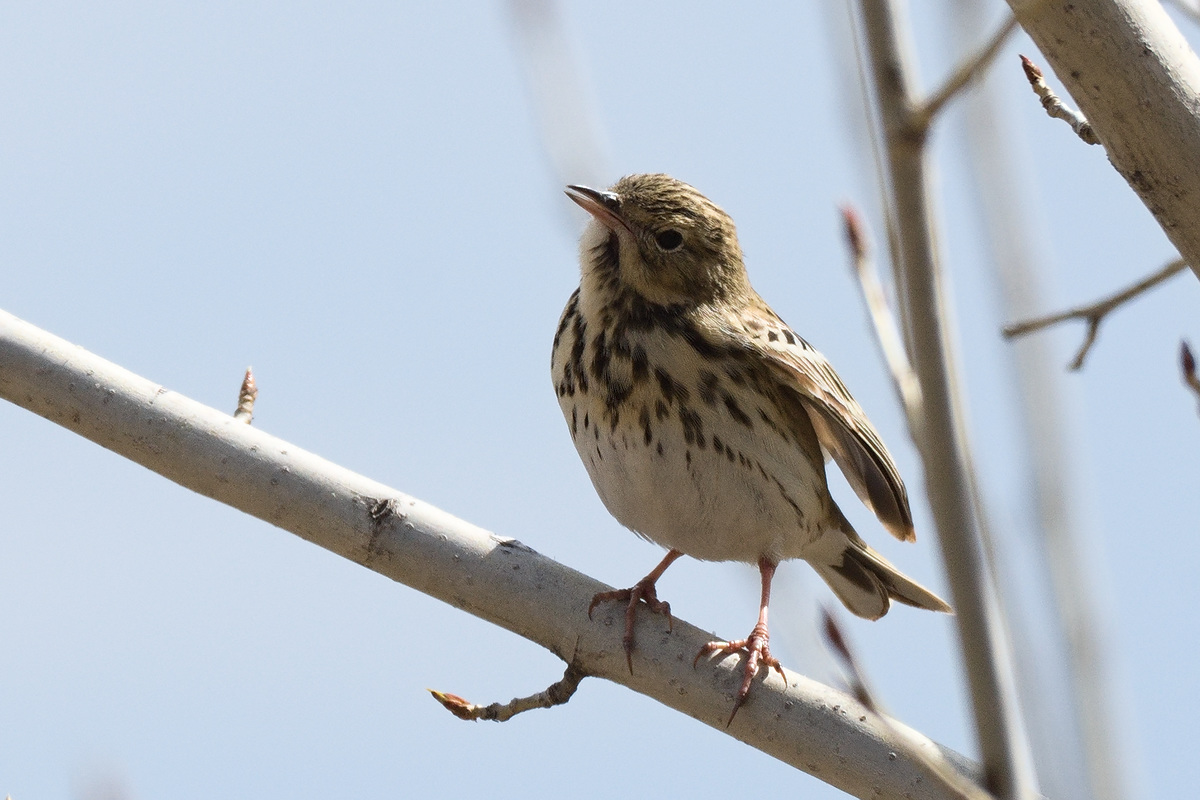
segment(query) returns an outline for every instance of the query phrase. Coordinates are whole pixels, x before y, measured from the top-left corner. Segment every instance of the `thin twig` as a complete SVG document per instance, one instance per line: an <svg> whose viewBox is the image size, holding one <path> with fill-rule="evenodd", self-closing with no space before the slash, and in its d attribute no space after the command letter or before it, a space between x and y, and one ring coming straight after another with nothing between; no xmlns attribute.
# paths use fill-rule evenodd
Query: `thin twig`
<svg viewBox="0 0 1200 800"><path fill-rule="evenodd" d="M540 708L549 708L567 703L573 695L586 674L579 666L572 662L568 664L562 679L552 684L544 690L533 695L514 699L505 704L495 703L485 706L474 704L457 695L432 690L428 690L437 701L455 716L466 721L489 720L504 722L523 712Z"/></svg>
<svg viewBox="0 0 1200 800"><path fill-rule="evenodd" d="M1197 369L1196 360L1186 340L1181 341L1180 355L1181 368L1185 384L1196 394L1198 400L1200 400L1200 376L1197 375Z"/></svg>
<svg viewBox="0 0 1200 800"><path fill-rule="evenodd" d="M865 228L858 213L853 207L846 205L841 208L845 233L851 252L854 269L875 330L877 339L911 429L917 429L922 401L920 386L907 356L899 330L871 255Z"/></svg>
<svg viewBox="0 0 1200 800"><path fill-rule="evenodd" d="M1010 14L1006 20L981 48L962 62L951 74L940 88L929 96L919 108L914 111L914 123L923 129L927 129L945 105L985 71L994 61L1001 48L1018 26L1016 17Z"/></svg>
<svg viewBox="0 0 1200 800"><path fill-rule="evenodd" d="M1176 258L1159 270L1111 296L1088 305L1078 307L1046 316L1007 325L1002 330L1004 337L1010 339L1043 329L1067 320L1080 319L1087 323L1086 338L1069 366L1072 371L1080 370L1097 337L1100 326L1106 316L1117 308L1182 271L1188 266L1182 258Z"/></svg>
<svg viewBox="0 0 1200 800"><path fill-rule="evenodd" d="M247 367L239 392L238 406L233 415L235 419L251 424L253 417L253 411L258 392L251 367Z"/></svg>
<svg viewBox="0 0 1200 800"><path fill-rule="evenodd" d="M1065 106L1059 98L1046 84L1042 70L1024 55L1020 55L1023 68L1032 88L1039 97L1044 108L1050 117L1061 119L1068 123L1079 138L1089 145L1100 145L1100 140L1091 125L1081 113Z"/></svg>

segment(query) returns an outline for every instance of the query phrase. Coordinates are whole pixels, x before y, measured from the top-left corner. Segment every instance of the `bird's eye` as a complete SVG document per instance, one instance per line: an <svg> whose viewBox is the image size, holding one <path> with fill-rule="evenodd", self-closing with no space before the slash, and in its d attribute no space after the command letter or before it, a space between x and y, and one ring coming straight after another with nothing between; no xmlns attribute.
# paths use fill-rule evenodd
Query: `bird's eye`
<svg viewBox="0 0 1200 800"><path fill-rule="evenodd" d="M667 229L660 232L655 235L655 240L658 246L664 251L672 251L680 247L683 242L683 236L677 229Z"/></svg>

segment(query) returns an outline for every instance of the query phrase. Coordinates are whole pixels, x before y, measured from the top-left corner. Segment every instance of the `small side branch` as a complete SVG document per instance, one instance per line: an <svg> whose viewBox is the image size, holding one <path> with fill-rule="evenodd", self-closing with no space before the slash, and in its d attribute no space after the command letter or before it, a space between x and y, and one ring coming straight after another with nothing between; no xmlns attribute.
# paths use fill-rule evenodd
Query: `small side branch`
<svg viewBox="0 0 1200 800"><path fill-rule="evenodd" d="M859 215L853 207L846 205L840 209L847 241L851 251L853 266L874 327L877 339L908 421L910 430L915 431L920 429L919 423L922 400L920 385L905 351L897 323L889 305L882 283L871 256L866 232Z"/></svg>
<svg viewBox="0 0 1200 800"><path fill-rule="evenodd" d="M1068 123L1079 138L1089 145L1100 145L1100 140L1091 125L1081 113L1065 106L1059 98L1049 87L1040 68L1025 56L1020 55L1022 66L1033 90L1038 95L1045 110L1050 117L1061 119Z"/></svg>
<svg viewBox="0 0 1200 800"><path fill-rule="evenodd" d="M233 414L234 418L247 424L251 424L253 417L253 411L258 392L251 367L247 367L244 378L240 388L237 408Z"/></svg>
<svg viewBox="0 0 1200 800"><path fill-rule="evenodd" d="M1196 395L1199 402L1200 400L1200 378L1197 374L1196 360L1186 340L1181 341L1180 355L1181 369L1185 383Z"/></svg>
<svg viewBox="0 0 1200 800"><path fill-rule="evenodd" d="M924 129L928 127L947 103L955 97L986 70L994 61L997 55L1010 36L1018 27L1016 17L1010 14L1007 19L979 50L967 58L951 74L940 88L929 96L914 114L916 124Z"/></svg>
<svg viewBox="0 0 1200 800"><path fill-rule="evenodd" d="M1123 290L1091 304L1042 317L1005 326L1002 331L1005 338L1012 339L1068 320L1079 319L1086 321L1087 329L1084 341L1069 366L1072 371L1077 371L1081 368L1097 337L1100 326L1106 316L1119 307L1185 269L1188 265L1181 257L1168 263L1164 267Z"/></svg>
<svg viewBox="0 0 1200 800"><path fill-rule="evenodd" d="M457 695L432 690L428 690L437 701L455 716L466 721L489 720L504 722L523 712L540 708L549 708L567 703L573 695L586 674L579 665L573 662L568 664L562 679L552 684L543 691L530 696L514 699L505 704L495 703L485 706L474 704Z"/></svg>

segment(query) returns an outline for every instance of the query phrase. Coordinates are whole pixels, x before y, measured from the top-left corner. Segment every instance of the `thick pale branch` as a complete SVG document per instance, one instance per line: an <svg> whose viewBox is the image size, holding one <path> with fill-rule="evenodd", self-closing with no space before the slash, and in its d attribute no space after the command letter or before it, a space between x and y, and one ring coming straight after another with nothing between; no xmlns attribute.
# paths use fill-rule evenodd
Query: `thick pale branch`
<svg viewBox="0 0 1200 800"><path fill-rule="evenodd" d="M1021 24L1038 47L1102 143L1112 164L1146 205L1194 273L1200 279L1200 216L1196 212L1196 198L1200 196L1200 125L1196 122L1200 103L1200 61L1160 3L1141 0L1007 0Z"/></svg>
<svg viewBox="0 0 1200 800"><path fill-rule="evenodd" d="M1084 320L1087 324L1086 338L1069 366L1072 371L1080 369L1097 337L1100 325L1108 314L1138 296L1184 270L1187 265L1183 259L1175 259L1162 268L1132 285L1108 297L1087 305L1077 307L1046 316L1008 325L1003 328L1003 335L1009 339L1018 337L1073 319Z"/></svg>
<svg viewBox="0 0 1200 800"><path fill-rule="evenodd" d="M497 536L151 382L0 311L0 396L197 492L267 521L337 554L531 640L587 674L617 682L724 732L742 668L736 658L692 667L692 659L712 635L676 618L670 634L653 614L640 616L631 676L622 647L623 609L612 605L597 609L594 622L586 616L590 599L607 586L539 554L514 539ZM773 674L760 683L728 731L729 735L861 798L952 798L912 752L913 748L937 750L972 781L978 772L968 761L895 722L884 723L849 696L789 671L786 684Z"/></svg>

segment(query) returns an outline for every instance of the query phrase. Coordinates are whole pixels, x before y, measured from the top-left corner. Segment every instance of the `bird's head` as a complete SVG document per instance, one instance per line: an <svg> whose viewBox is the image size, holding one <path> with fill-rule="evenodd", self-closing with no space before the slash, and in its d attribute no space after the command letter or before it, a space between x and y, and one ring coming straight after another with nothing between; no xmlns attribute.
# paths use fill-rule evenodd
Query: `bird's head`
<svg viewBox="0 0 1200 800"><path fill-rule="evenodd" d="M624 177L606 192L577 185L568 186L567 195L593 216L581 242L583 281L596 280L602 285L632 290L649 302L662 305L683 304L690 305L740 296L750 290L733 221L726 213L691 186L664 174L637 174Z"/></svg>

